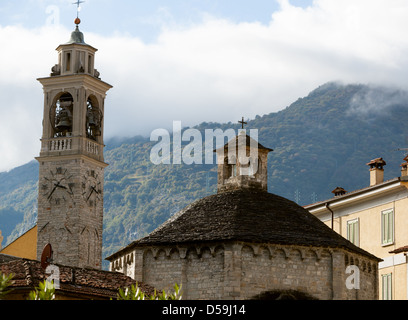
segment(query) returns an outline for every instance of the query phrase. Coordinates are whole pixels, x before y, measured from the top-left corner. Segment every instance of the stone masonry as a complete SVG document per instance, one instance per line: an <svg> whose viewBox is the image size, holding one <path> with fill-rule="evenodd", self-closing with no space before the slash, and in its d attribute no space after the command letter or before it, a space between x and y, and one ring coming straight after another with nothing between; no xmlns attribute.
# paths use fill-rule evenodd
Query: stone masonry
<svg viewBox="0 0 408 320"><path fill-rule="evenodd" d="M236 242L235 243L213 244L207 246L144 248L138 248L112 262L111 267L113 271L122 272L141 282L148 283L157 288L171 290L175 283L182 284L183 294L184 299L213 299L217 300L232 299L250 299L268 291L277 290L283 291L292 290L308 294L311 298L325 300L338 299L342 300L351 299L377 299L377 264L365 257L339 249L311 248L306 247L290 246L262 245ZM346 269L351 263L357 266L360 271L360 289L347 288L346 281L350 274L346 274Z"/></svg>
<svg viewBox="0 0 408 320"><path fill-rule="evenodd" d="M267 155L273 149L265 148L240 132L237 140L248 154L255 154L249 149L258 147L257 158L252 156L252 164L260 170L252 170L250 162L246 164L244 157L239 157L239 148L234 148L236 161L225 161L226 147L215 150L219 159L218 166L218 193L196 201L186 207L144 238L136 240L109 257L111 271L118 271L160 289L170 290L176 283L182 285L184 299L196 299L229 300L278 298L283 295L300 298L328 300L361 299L378 299L378 276L376 270L379 259L339 235L306 210L290 200L267 192Z"/></svg>
<svg viewBox="0 0 408 320"><path fill-rule="evenodd" d="M54 263L83 267L90 266L101 268L102 264L102 243L103 221L103 183L100 183L98 191L99 195L90 194L88 186L90 172L101 180L103 176L103 170L100 166L92 164L92 162L80 159L60 161L40 162L40 179L38 203L40 212L37 223L38 227L37 256L41 260L41 253L46 244L51 243L54 253ZM48 184L54 177L55 181L64 180L60 183L64 188L57 188L49 199L49 196L53 189L53 183Z"/></svg>
<svg viewBox="0 0 408 320"><path fill-rule="evenodd" d="M40 163L39 176L37 260L41 259L43 248L48 244L52 245L54 263L76 267L89 267L101 269L102 262L103 201L104 169L107 165L104 161L104 126L105 100L107 92L112 86L102 81L94 68L96 48L86 44L77 24L69 42L58 46L58 64L53 67L50 77L36 79L43 85L44 99L43 131L40 155L35 159Z"/></svg>

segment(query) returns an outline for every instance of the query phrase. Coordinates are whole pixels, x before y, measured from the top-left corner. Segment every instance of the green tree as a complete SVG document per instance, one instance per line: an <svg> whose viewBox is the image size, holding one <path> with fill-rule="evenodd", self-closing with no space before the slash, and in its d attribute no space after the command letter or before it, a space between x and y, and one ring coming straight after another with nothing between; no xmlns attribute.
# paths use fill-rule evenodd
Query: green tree
<svg viewBox="0 0 408 320"><path fill-rule="evenodd" d="M182 300L181 287L175 284L174 289L174 294L168 294L163 290L161 294L159 294L155 291L153 295L147 295L141 291L137 283L135 287L133 284L130 288L120 289L117 296L117 300Z"/></svg>
<svg viewBox="0 0 408 320"><path fill-rule="evenodd" d="M117 296L117 300L145 300L145 295L140 289L136 283L136 286L133 285L129 288L122 289L121 287L119 290L119 292Z"/></svg>
<svg viewBox="0 0 408 320"><path fill-rule="evenodd" d="M14 276L13 274L6 275L0 272L0 300L12 290L7 289L13 284L13 280L12 280Z"/></svg>
<svg viewBox="0 0 408 320"><path fill-rule="evenodd" d="M55 300L55 288L53 283L45 280L45 281L39 283L39 287L34 290L35 291L30 292L28 300Z"/></svg>

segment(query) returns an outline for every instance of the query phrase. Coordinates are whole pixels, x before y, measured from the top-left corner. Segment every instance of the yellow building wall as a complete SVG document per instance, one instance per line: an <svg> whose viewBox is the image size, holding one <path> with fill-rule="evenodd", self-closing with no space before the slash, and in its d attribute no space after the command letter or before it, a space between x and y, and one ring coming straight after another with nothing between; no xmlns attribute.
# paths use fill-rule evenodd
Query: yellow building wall
<svg viewBox="0 0 408 320"><path fill-rule="evenodd" d="M347 222L359 218L359 247L382 259L395 255L388 252L408 245L408 198L403 199L390 202L334 219L334 230L347 239ZM378 270L379 272L379 298L382 299L382 290L381 275L392 273L392 289L393 299L398 300L408 300L407 285L407 263ZM382 211L394 208L394 243L387 245L382 245L382 241L381 237L382 233L381 216ZM324 223L329 227L333 226L331 220L328 220Z"/></svg>
<svg viewBox="0 0 408 320"><path fill-rule="evenodd" d="M381 300L383 299L382 286L382 276L388 274L392 274L392 300L407 300L407 264L402 264L400 265L394 266L386 268L379 270L379 299Z"/></svg>
<svg viewBox="0 0 408 320"><path fill-rule="evenodd" d="M0 253L12 256L33 260L37 260L37 226L34 227L6 247L1 250Z"/></svg>
<svg viewBox="0 0 408 320"><path fill-rule="evenodd" d="M359 218L359 231L360 247L380 258L390 256L389 252L401 247L408 245L408 223L408 199L403 199L395 202L385 204L335 219L335 231L339 232L343 237L347 238L347 222ZM392 244L384 245L382 243L381 234L381 213L389 209L394 209L394 241Z"/></svg>

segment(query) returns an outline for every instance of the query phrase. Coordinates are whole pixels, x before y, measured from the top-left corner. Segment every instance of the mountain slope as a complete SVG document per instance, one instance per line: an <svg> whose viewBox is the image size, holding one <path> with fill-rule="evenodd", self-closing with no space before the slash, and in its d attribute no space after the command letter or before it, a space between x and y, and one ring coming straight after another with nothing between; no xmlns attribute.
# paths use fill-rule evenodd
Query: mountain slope
<svg viewBox="0 0 408 320"><path fill-rule="evenodd" d="M382 157L387 161L385 178L389 179L399 175L399 167L405 154L394 150L405 147L408 130L405 121L408 109L408 96L407 92L386 88L373 88L362 85L344 85L329 83L320 87L280 112L259 116L248 122L247 129L259 129L259 143L275 150L269 155L268 170L269 191L304 205L332 197L331 191L338 185L350 191L367 186L369 182L367 163L373 158ZM217 175L215 165L154 165L150 160L150 151L156 143L142 137L135 137L130 139L118 139L106 141L105 159L109 166L105 171L104 222L104 256L109 255L122 246L149 233L174 214L193 201L216 192ZM9 242L35 223L38 170L38 166L35 161L9 172L0 174L0 229ZM240 126L236 124L203 123L195 127L200 130L219 128L223 130L231 128L238 130Z"/></svg>

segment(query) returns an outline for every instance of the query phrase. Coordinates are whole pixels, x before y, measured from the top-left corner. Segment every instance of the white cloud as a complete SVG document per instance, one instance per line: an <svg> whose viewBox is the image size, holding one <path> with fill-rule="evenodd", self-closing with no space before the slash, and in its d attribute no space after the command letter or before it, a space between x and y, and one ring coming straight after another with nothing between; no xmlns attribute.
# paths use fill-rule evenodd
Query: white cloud
<svg viewBox="0 0 408 320"><path fill-rule="evenodd" d="M5 45L0 52L0 153L1 157L0 164L0 171L7 170L30 161L39 154L42 129L43 99L41 84L36 81L37 77L49 75L51 67L57 60L54 49L56 48L55 41L62 33L66 38L66 30L59 28L42 28L34 30L27 30L18 26L0 27L0 41Z"/></svg>
<svg viewBox="0 0 408 320"><path fill-rule="evenodd" d="M408 81L407 58L408 40L405 35L408 25L408 3L404 0L315 0L313 5L304 9L290 5L288 0L280 0L281 10L272 14L269 26L258 23L237 23L204 15L202 20L194 25L177 26L172 19L170 26L164 26L156 42L147 44L139 39L123 34L108 36L84 32L86 42L98 48L96 64L103 80L112 84L115 88L108 93L106 105L106 134L110 136L143 134L148 135L155 128L171 128L172 120L181 120L184 125L193 125L204 121L235 122L243 116L252 117L280 110L295 100L327 81L338 81L394 85L405 88ZM37 147L41 132L42 104L42 89L35 79L47 75L57 59L55 47L69 39L70 29L46 27L30 31L21 27L0 27L0 40L8 46L0 52L0 84L2 88L0 99L0 154L7 155L0 165L0 171L25 162L39 153L31 146Z"/></svg>

